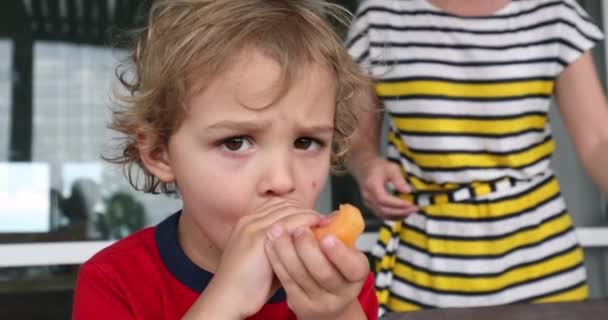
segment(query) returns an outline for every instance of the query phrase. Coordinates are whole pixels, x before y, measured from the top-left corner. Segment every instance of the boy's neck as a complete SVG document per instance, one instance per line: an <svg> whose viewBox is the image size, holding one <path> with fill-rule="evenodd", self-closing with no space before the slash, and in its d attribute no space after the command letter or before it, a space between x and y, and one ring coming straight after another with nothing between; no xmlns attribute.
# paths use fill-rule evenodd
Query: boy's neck
<svg viewBox="0 0 608 320"><path fill-rule="evenodd" d="M506 6L512 1L510 0L425 0L429 3L438 8L451 14L470 17L479 16L485 16L493 14Z"/></svg>
<svg viewBox="0 0 608 320"><path fill-rule="evenodd" d="M196 227L196 222L189 220L190 215L182 213L178 223L177 233L178 241L185 255L195 264L208 272L215 273L221 256L221 251L217 246Z"/></svg>

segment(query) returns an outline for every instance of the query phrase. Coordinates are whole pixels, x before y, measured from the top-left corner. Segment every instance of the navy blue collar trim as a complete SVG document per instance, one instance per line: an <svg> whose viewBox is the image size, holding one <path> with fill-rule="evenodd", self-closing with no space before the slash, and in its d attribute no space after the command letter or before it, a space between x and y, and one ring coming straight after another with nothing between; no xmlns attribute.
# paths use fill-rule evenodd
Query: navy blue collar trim
<svg viewBox="0 0 608 320"><path fill-rule="evenodd" d="M157 225L155 229L155 238L157 247L162 261L171 274L183 284L195 292L200 293L204 290L213 277L213 274L201 268L192 262L184 253L177 239L177 227L181 211L173 214ZM269 301L269 303L279 303L286 300L286 295L282 287Z"/></svg>

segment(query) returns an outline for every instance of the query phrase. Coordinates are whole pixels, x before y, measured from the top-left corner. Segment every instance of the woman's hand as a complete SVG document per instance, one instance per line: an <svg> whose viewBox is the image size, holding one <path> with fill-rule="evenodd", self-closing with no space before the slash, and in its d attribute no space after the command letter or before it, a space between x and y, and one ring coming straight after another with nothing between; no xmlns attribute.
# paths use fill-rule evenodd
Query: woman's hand
<svg viewBox="0 0 608 320"><path fill-rule="evenodd" d="M378 156L374 156L360 162L359 166L353 171L353 175L358 182L362 197L365 206L372 210L378 217L391 220L398 220L402 219L410 214L419 210L417 206L392 194L387 188L391 186L399 193L411 193L411 187L406 181L398 165Z"/></svg>
<svg viewBox="0 0 608 320"><path fill-rule="evenodd" d="M300 320L313 319L317 320L332 319L364 319L365 316L358 302L358 296L369 272L369 262L363 253L348 248L334 236L330 235L324 237L319 242L309 228L299 227L292 234L278 225L273 227L266 244L266 252L275 273L287 294L287 303Z"/></svg>

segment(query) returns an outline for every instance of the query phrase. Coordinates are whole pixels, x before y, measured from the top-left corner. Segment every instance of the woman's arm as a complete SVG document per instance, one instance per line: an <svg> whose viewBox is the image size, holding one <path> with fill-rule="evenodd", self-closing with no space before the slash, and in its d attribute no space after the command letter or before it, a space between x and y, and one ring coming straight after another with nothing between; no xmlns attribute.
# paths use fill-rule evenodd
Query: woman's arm
<svg viewBox="0 0 608 320"><path fill-rule="evenodd" d="M351 149L350 155L347 161L348 170L356 176L361 167L370 159L381 156L379 150L380 136L383 117L383 112L381 104L375 93L374 88L370 86L365 92L360 93L355 110L359 127Z"/></svg>
<svg viewBox="0 0 608 320"><path fill-rule="evenodd" d="M587 172L604 193L608 193L608 108L605 95L598 78L591 54L586 52L562 72L556 82L556 98L560 113L576 149L578 156Z"/></svg>

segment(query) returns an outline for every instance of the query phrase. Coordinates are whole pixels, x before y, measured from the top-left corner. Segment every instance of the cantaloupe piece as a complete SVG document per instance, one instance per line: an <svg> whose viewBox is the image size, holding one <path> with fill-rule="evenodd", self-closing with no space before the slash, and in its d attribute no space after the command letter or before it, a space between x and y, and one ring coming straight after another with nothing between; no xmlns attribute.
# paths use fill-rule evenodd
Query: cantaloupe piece
<svg viewBox="0 0 608 320"><path fill-rule="evenodd" d="M364 220L359 209L352 205L348 204L341 204L338 211L331 215L329 224L315 228L312 230L317 239L321 240L325 235L332 234L342 241L347 247L354 248L357 239L364 230L365 226Z"/></svg>

